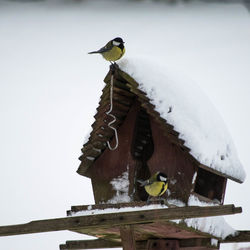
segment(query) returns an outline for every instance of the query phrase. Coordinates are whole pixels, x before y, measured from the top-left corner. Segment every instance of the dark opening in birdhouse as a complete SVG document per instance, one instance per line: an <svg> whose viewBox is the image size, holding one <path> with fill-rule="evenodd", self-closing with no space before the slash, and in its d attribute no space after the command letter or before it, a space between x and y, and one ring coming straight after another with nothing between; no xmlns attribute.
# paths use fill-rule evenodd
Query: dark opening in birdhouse
<svg viewBox="0 0 250 250"><path fill-rule="evenodd" d="M196 193L211 200L216 200L220 202L221 203L223 203L225 187L226 185L226 178L223 177L215 174L204 169L198 168L195 186L194 191Z"/></svg>
<svg viewBox="0 0 250 250"><path fill-rule="evenodd" d="M137 171L136 169L137 173L136 172L137 179L144 180L148 179L149 178L151 174L148 167L147 162L150 158L152 155L154 151L154 147L150 122L150 118L148 114L144 108L140 108L136 120L134 131L133 141L131 150L132 156L136 159ZM140 200L145 201L149 198L143 187L140 186L139 181L134 184L136 185L135 192L137 192L137 195Z"/></svg>

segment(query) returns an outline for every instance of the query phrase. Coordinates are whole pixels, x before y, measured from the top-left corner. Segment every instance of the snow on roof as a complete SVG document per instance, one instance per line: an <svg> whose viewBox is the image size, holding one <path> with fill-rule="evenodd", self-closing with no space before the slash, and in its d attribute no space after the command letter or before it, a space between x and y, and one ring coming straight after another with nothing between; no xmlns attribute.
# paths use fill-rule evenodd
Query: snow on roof
<svg viewBox="0 0 250 250"><path fill-rule="evenodd" d="M174 129L180 133L180 138L185 141L185 145L191 149L190 154L201 163L220 172L238 179L243 182L246 175L240 161L239 161L235 147L227 128L224 122L208 98L196 84L180 74L169 70L161 65L159 65L144 58L124 58L118 62L120 69L129 74L139 84L139 88L147 94L155 108L160 114L162 118L166 119L168 123L174 126Z"/></svg>

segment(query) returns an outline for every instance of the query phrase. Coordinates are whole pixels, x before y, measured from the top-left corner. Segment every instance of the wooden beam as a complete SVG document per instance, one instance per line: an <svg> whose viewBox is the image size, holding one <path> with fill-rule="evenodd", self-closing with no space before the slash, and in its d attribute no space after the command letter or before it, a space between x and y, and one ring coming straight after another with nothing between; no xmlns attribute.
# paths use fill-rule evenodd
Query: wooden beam
<svg viewBox="0 0 250 250"><path fill-rule="evenodd" d="M234 236L229 236L225 238L226 239L220 241L220 243L227 243L242 242L250 242L250 231L238 231L236 235Z"/></svg>
<svg viewBox="0 0 250 250"><path fill-rule="evenodd" d="M153 250L157 249L166 250L180 250L179 243L179 241L177 240L158 239L153 239L155 240L148 240L146 248L146 250Z"/></svg>
<svg viewBox="0 0 250 250"><path fill-rule="evenodd" d="M199 167L213 173L218 175L232 180L239 183L243 183L243 181L239 179L234 177L220 172L207 166L202 164L198 164Z"/></svg>
<svg viewBox="0 0 250 250"><path fill-rule="evenodd" d="M144 206L157 204L160 205L168 205L164 203L164 200L153 200L148 203L145 201L135 201L131 202L121 203L111 204L113 203L105 204L99 204L87 205L83 205L71 206L71 210L68 210L67 213L68 217L70 215L74 215L74 213L78 212L82 212L87 211L91 209L92 210L98 209L99 210L103 210L108 208L117 209L129 207L131 208L136 207L142 207Z"/></svg>
<svg viewBox="0 0 250 250"><path fill-rule="evenodd" d="M219 241L217 245L212 245L211 240L211 238L194 238L192 239L182 239L179 241L180 247L181 250L184 249L195 249L199 250L204 249L219 249Z"/></svg>
<svg viewBox="0 0 250 250"><path fill-rule="evenodd" d="M225 215L230 214L241 213L242 211L241 207L236 207L233 205L222 205L220 206L210 206L202 207L196 206L182 207L147 210L141 210L130 212L126 212L108 213L93 215L68 217L52 219L34 221L24 224L5 226L0 226L0 236L5 236L34 233L67 230L87 229L102 228L113 227L118 226L148 223L171 220L192 218Z"/></svg>
<svg viewBox="0 0 250 250"><path fill-rule="evenodd" d="M66 244L64 244L60 245L60 250L67 249L89 249L108 248L113 248L122 247L121 242L117 242L100 239L95 239L97 240L87 240L71 241L67 241Z"/></svg>
<svg viewBox="0 0 250 250"><path fill-rule="evenodd" d="M136 245L134 235L133 227L129 225L125 225L121 227L120 228L120 234L122 242L123 250L136 250Z"/></svg>
<svg viewBox="0 0 250 250"><path fill-rule="evenodd" d="M122 243L121 242L117 242L106 240L100 239L96 239L94 240L86 240L70 241L66 241L66 243L60 245L60 250L83 249L92 249L109 248L113 248L122 247ZM211 239L209 238L192 238L190 239L184 239L178 240L180 249L188 249L186 248L193 249L208 248L213 249L217 249L219 248L215 246L211 246ZM137 241L136 244L136 249L139 250L145 250L148 243L148 241Z"/></svg>

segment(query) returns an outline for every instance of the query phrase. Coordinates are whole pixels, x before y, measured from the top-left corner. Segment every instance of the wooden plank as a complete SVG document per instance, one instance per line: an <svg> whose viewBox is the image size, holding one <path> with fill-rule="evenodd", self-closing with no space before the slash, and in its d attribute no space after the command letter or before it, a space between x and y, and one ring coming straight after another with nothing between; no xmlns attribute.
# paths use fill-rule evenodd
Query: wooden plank
<svg viewBox="0 0 250 250"><path fill-rule="evenodd" d="M96 204L106 202L106 203L116 195L116 191L112 189L111 181L119 176L122 176L124 172L128 172L129 181L133 182L132 178L134 171L135 164L136 162L131 153L131 145L133 141L134 127L139 106L140 104L134 103L130 109L125 119L119 127L117 131L119 142L119 144L116 150L109 150L107 147L100 156L91 167L90 171L92 174L92 185ZM115 145L114 135L109 141L113 147L114 143ZM133 201L133 195L129 191L128 195ZM115 123L113 126L116 127Z"/></svg>
<svg viewBox="0 0 250 250"><path fill-rule="evenodd" d="M51 219L34 221L24 224L5 226L0 226L0 236L5 236L34 233L55 231L66 230L74 230L87 228L88 229L113 227L117 226L138 224L172 220L177 219L195 218L200 217L217 216L230 214L241 213L242 211L241 207L236 207L233 205L223 205L219 206L215 206L201 207L195 206L158 209L135 211L131 212L113 213L71 217Z"/></svg>
<svg viewBox="0 0 250 250"><path fill-rule="evenodd" d="M238 231L236 235L234 236L229 236L224 239L225 240L220 240L220 243L227 243L242 242L250 242L250 231L246 231L247 230L243 231Z"/></svg>
<svg viewBox="0 0 250 250"><path fill-rule="evenodd" d="M214 246L211 245L211 239L209 238L196 238L192 239L184 239L178 240L180 250L189 250L214 249L218 249L218 247ZM137 250L144 250L146 249L147 241L138 241L137 244ZM159 249L161 248L157 248L155 249ZM164 240L166 240L165 238Z"/></svg>
<svg viewBox="0 0 250 250"><path fill-rule="evenodd" d="M132 77L123 71L119 69L118 72L118 74L130 84L135 87L138 87L139 85Z"/></svg>
<svg viewBox="0 0 250 250"><path fill-rule="evenodd" d="M122 242L123 250L136 250L136 244L134 236L133 227L129 225L125 225L120 227L120 234Z"/></svg>
<svg viewBox="0 0 250 250"><path fill-rule="evenodd" d="M218 248L217 246L211 245L211 239L209 238L195 238L191 239L185 239L179 240L180 249L195 249L199 248L200 250L201 246L203 248L215 249L219 249Z"/></svg>
<svg viewBox="0 0 250 250"><path fill-rule="evenodd" d="M135 95L131 92L127 90L124 90L118 87L114 86L113 89L114 92L118 94L126 97L130 99L135 97Z"/></svg>
<svg viewBox="0 0 250 250"><path fill-rule="evenodd" d="M64 244L60 245L60 249L90 249L107 248L111 248L122 247L121 242L117 242L100 239L96 239L98 240L85 240L71 241L67 241L66 244Z"/></svg>
<svg viewBox="0 0 250 250"><path fill-rule="evenodd" d="M143 201L136 201L132 202L123 203L111 204L113 203L105 204L101 204L83 205L72 206L70 212L69 210L69 214L72 213L81 211L85 211L90 209L93 210L97 209L99 210L103 210L109 208L115 208L117 209L129 207L140 207L149 205L147 202ZM164 201L163 200L159 201L155 200L150 202L150 205L155 204L163 205L164 203Z"/></svg>
<svg viewBox="0 0 250 250"><path fill-rule="evenodd" d="M148 250L154 250L158 249L165 250L178 250L180 249L179 245L179 241L175 240L156 239L152 239L154 240L148 240L148 242L146 248Z"/></svg>
<svg viewBox="0 0 250 250"><path fill-rule="evenodd" d="M220 172L205 165L201 164L199 164L199 167L204 169L213 173L221 176L232 180L239 183L243 183L243 181L232 176L230 176L226 174Z"/></svg>
<svg viewBox="0 0 250 250"><path fill-rule="evenodd" d="M64 244L61 244L60 247L61 250L68 249L90 249L109 248L113 248L122 247L122 243L117 241L112 241L101 239L98 239L94 240L84 240L68 241ZM194 249L194 250L202 247L203 248L218 249L218 247L214 246L211 245L211 239L209 238L196 238L192 239L184 239L178 240L180 249ZM136 244L136 249L139 250L145 250L147 245L148 241L137 241ZM164 241L166 240L165 238Z"/></svg>

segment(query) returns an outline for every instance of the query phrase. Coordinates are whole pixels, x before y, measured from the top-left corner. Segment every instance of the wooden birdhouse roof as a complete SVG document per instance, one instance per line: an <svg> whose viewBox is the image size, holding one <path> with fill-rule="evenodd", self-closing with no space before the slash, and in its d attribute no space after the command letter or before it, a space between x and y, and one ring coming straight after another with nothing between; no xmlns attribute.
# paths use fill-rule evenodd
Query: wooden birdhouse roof
<svg viewBox="0 0 250 250"><path fill-rule="evenodd" d="M104 80L106 84L103 89L96 115L94 116L95 120L92 126L92 130L87 141L83 146L80 158L81 163L77 171L81 175L90 177L89 170L95 161L107 148L107 141L110 141L114 135L114 131L107 126L111 119L106 113L110 107L110 87L111 73L114 72L113 85L113 109L112 113L117 119L113 126L118 129L124 121L130 109L135 101L138 101L147 114L153 117L171 143L176 145L196 163L198 167L205 169L216 174L230 179L240 183L244 182L245 173L240 163L234 150L233 144L227 143L220 148L229 147L223 153L219 152L215 155L218 159L207 160L198 150L201 139L204 146L207 140L211 145L211 139L209 142L209 135L207 134L200 136L198 130L196 134L196 124L192 120L192 114L184 114L182 123L184 130L178 124L174 124L174 120L182 119L176 115L176 119L173 115L176 111L175 106L170 106L162 112L160 105L165 100L157 99L155 92L154 87L148 88L143 85L143 77L138 77L139 73L130 72L135 65L129 66L127 60L109 71ZM189 140L188 136L184 137L190 132L185 131L185 123L194 123L193 131L189 129L194 137ZM195 114L195 110L199 111L195 101L197 93L194 93L194 109L193 113ZM182 105L189 105L192 101L190 95ZM155 86L160 84L156 76L155 79L151 77L150 82L154 81ZM211 120L206 122L212 122L217 129L217 121ZM151 74L159 74L161 78L165 77L160 73L155 73L153 69ZM173 90L166 87L164 91L170 92ZM149 74L149 69L145 68L145 75ZM214 140L216 144L216 128L215 130ZM199 99L205 102L202 95ZM168 83L169 79L162 79ZM169 98L174 98L174 93ZM210 112L215 112L212 108ZM140 149L138 149L138 154L140 153ZM228 154L232 153L233 157ZM227 138L231 136L223 136ZM176 102L173 99L173 104ZM204 115L209 116L209 114Z"/></svg>

